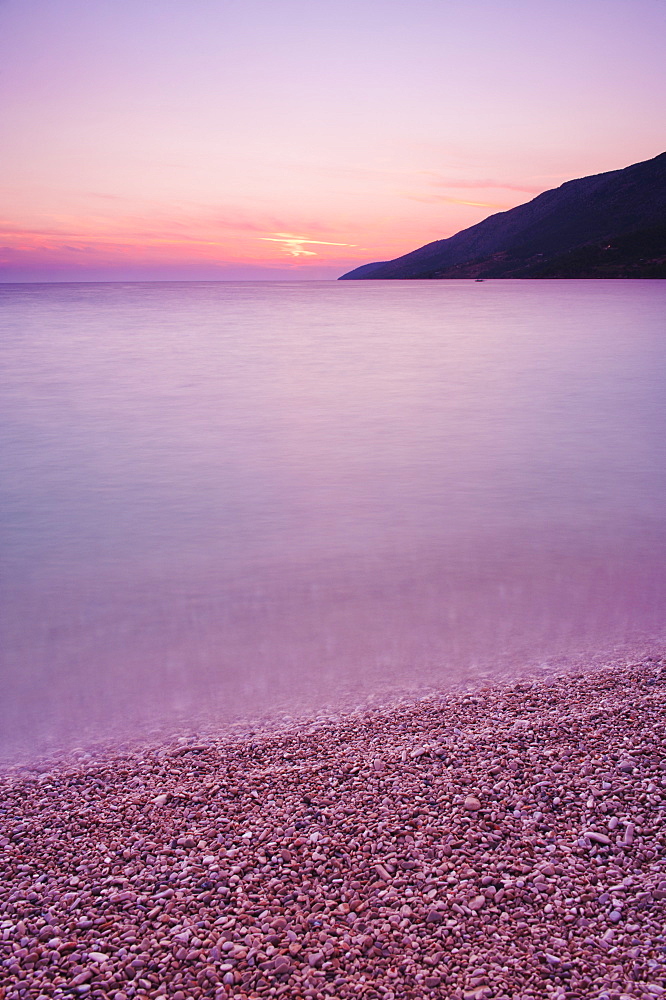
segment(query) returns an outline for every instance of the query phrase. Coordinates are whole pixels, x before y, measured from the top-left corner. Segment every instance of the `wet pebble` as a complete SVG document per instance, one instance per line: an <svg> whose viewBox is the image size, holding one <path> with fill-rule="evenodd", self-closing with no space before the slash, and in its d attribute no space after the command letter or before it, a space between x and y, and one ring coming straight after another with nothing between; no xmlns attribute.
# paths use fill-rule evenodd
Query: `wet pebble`
<svg viewBox="0 0 666 1000"><path fill-rule="evenodd" d="M622 997L662 996L661 969L666 946L662 908L666 890L662 853L666 832L665 664L653 659L547 678L529 678L459 694L444 691L418 702L253 736L252 744L220 737L99 755L80 751L68 761L5 769L0 778L0 879L0 976L7 1000L74 996L126 1000L253 1000L267 997L414 1000L440 995L455 998Z"/></svg>

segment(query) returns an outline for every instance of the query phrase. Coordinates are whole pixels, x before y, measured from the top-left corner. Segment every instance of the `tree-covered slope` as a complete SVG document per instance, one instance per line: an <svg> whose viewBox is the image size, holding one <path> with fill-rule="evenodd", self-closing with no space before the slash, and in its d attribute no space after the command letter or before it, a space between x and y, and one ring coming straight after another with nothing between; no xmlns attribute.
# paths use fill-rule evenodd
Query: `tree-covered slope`
<svg viewBox="0 0 666 1000"><path fill-rule="evenodd" d="M392 261L365 264L343 275L341 279L406 279L460 277L663 277L663 260L666 255L666 152L652 159L618 170L570 181L558 188L543 193L524 205L495 215L447 239L438 240ZM614 250L617 274L608 266L613 260Z"/></svg>

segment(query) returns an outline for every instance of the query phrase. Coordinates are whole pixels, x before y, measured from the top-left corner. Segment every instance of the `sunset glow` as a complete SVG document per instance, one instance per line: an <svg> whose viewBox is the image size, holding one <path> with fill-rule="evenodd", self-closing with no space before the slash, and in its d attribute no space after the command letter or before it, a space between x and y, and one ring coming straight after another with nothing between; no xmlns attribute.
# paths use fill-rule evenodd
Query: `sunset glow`
<svg viewBox="0 0 666 1000"><path fill-rule="evenodd" d="M279 233L271 237L259 237L268 242L273 242L282 244L283 252L295 257L306 256L317 256L317 252L304 249L303 244L316 244L322 246L343 246L350 247L350 244L339 243L328 241L315 240L283 233Z"/></svg>
<svg viewBox="0 0 666 1000"><path fill-rule="evenodd" d="M516 1L507 6L482 0L433 4L427 0L394 0L378 16L375 3L343 1L334 7L297 0L177 5L148 0L5 0L0 5L0 123L4 151L0 167L0 281L202 278L331 278L364 261L388 259L469 226L574 177L619 168L657 154L664 144L660 110L666 97L661 61L666 7L652 0Z"/></svg>

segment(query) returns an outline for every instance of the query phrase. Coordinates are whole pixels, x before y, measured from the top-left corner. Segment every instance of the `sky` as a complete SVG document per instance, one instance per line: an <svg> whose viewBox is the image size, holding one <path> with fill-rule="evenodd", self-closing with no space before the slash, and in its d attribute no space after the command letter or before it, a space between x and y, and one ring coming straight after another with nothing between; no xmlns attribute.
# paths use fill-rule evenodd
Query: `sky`
<svg viewBox="0 0 666 1000"><path fill-rule="evenodd" d="M364 262L391 259L435 239L444 238L575 177L617 169L664 151L666 0L35 0L0 0L0 281L329 279Z"/></svg>

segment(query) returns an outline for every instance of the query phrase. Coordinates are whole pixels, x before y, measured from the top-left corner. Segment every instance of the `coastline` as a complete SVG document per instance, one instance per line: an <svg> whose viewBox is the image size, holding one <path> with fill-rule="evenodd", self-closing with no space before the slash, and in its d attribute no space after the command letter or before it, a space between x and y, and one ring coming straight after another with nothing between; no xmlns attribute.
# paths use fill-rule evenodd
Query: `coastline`
<svg viewBox="0 0 666 1000"><path fill-rule="evenodd" d="M655 997L664 994L666 869L666 658L656 658L573 673L489 683L472 692L441 693L410 703L239 740L200 738L39 769L9 768L0 778L4 898L0 905L0 997L111 997L115 1000L167 996L179 1000L268 997L450 998L476 1000L528 997L579 998Z"/></svg>

